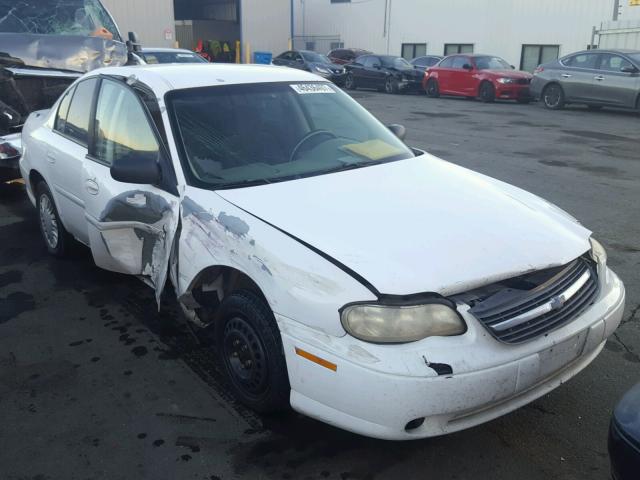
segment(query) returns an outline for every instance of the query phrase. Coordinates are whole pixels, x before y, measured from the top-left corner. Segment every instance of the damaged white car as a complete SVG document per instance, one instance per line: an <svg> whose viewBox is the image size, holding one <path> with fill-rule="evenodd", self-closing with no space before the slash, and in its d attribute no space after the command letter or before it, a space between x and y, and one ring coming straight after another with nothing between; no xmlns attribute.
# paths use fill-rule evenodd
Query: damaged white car
<svg viewBox="0 0 640 480"><path fill-rule="evenodd" d="M109 68L88 73L70 87L52 109L31 114L23 130L24 154L20 166L31 200L37 207L44 240L50 253L62 255L73 238L90 247L97 266L142 277L159 295L169 277L188 318L202 329L210 329L236 397L258 411L272 411L287 407L353 432L386 439L413 439L444 434L482 423L516 409L558 387L593 361L621 320L625 296L622 282L606 265L606 253L590 232L562 210L527 192L404 146L401 127L386 128L340 89L310 73L270 66L172 65Z"/></svg>

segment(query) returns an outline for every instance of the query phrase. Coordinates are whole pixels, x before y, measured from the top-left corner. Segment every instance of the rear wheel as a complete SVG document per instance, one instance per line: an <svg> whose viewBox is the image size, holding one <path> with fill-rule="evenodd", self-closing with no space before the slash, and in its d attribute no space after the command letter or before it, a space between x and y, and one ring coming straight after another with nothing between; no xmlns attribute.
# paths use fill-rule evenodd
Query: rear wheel
<svg viewBox="0 0 640 480"><path fill-rule="evenodd" d="M346 78L345 81L345 88L350 90L354 90L357 88L356 85L354 77L352 73L349 73Z"/></svg>
<svg viewBox="0 0 640 480"><path fill-rule="evenodd" d="M562 109L565 104L565 98L563 90L561 86L555 83L549 85L544 88L542 95L542 99L545 106L547 108L554 110Z"/></svg>
<svg viewBox="0 0 640 480"><path fill-rule="evenodd" d="M65 255L72 240L72 238L65 229L61 221L54 202L50 189L44 181L40 181L36 187L37 208L41 233L48 251L55 256L61 257Z"/></svg>
<svg viewBox="0 0 640 480"><path fill-rule="evenodd" d="M496 96L495 87L489 82L484 82L480 85L479 92L479 96L480 100L486 103L491 103L495 101L495 94Z"/></svg>
<svg viewBox="0 0 640 480"><path fill-rule="evenodd" d="M243 404L256 411L264 413L280 411L288 408L290 389L285 358L280 333L270 308L257 293L246 290L240 290L226 297L220 306L220 323L216 325L216 339L218 352L222 358L224 369L236 398Z"/></svg>
<svg viewBox="0 0 640 480"><path fill-rule="evenodd" d="M432 98L437 98L440 96L439 87L437 80L433 79L429 79L427 82L425 90L427 95L428 96Z"/></svg>

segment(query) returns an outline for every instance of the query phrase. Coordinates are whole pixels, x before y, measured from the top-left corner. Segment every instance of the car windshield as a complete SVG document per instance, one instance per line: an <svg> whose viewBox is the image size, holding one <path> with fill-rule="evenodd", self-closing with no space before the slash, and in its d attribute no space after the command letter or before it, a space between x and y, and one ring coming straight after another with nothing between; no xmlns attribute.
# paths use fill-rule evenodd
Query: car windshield
<svg viewBox="0 0 640 480"><path fill-rule="evenodd" d="M324 55L319 54L314 52L301 52L301 54L306 61L316 63L331 63L331 61Z"/></svg>
<svg viewBox="0 0 640 480"><path fill-rule="evenodd" d="M506 61L499 57L485 56L475 57L476 67L480 70L510 70L513 68Z"/></svg>
<svg viewBox="0 0 640 480"><path fill-rule="evenodd" d="M163 51L143 51L142 55L145 61L149 64L181 63L208 63L204 58L192 52L187 52L179 51L175 52Z"/></svg>
<svg viewBox="0 0 640 480"><path fill-rule="evenodd" d="M221 189L268 183L319 175L414 157L412 151L354 100L338 88L327 82L307 82L303 83L273 83L242 85L218 86L173 91L167 95L167 102L182 150L182 158L185 169L195 184L204 188Z"/></svg>
<svg viewBox="0 0 640 480"><path fill-rule="evenodd" d="M412 65L408 61L401 57L385 56L381 56L382 66L389 68L393 68L401 70L404 69L413 69Z"/></svg>
<svg viewBox="0 0 640 480"><path fill-rule="evenodd" d="M0 0L0 33L14 33L63 35L99 36L121 40L113 21L99 0L43 0L33 1Z"/></svg>

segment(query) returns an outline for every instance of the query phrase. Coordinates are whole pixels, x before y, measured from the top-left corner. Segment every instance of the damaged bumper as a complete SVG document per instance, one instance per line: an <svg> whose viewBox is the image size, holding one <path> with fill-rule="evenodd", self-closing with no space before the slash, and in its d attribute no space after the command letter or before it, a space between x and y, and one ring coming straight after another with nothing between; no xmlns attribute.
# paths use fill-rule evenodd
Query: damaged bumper
<svg viewBox="0 0 640 480"><path fill-rule="evenodd" d="M475 426L510 412L546 394L577 374L596 358L610 335L615 331L623 315L625 294L623 284L613 272L607 269L600 278L600 291L595 303L572 322L546 335L521 345L506 345L494 339L467 310L459 309L470 329L460 337L430 338L412 344L396 345L376 345L364 343L348 336L338 338L319 335L286 318L278 317L290 376L292 407L302 413L338 427L360 434L389 440L403 440L437 436Z"/></svg>
<svg viewBox="0 0 640 480"><path fill-rule="evenodd" d="M16 179L20 176L19 161L21 156L22 146L20 134L10 134L12 135L0 136L0 181L4 181Z"/></svg>

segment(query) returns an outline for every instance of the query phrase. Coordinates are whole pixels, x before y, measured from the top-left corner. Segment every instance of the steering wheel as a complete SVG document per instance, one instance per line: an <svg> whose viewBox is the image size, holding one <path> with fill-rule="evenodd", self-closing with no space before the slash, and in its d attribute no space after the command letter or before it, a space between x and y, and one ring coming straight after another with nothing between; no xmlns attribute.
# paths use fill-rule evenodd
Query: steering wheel
<svg viewBox="0 0 640 480"><path fill-rule="evenodd" d="M303 137L296 145L293 149L289 159L289 163L293 161L301 149L303 145L313 138L317 136L324 135L332 139L339 138L335 134L327 130L321 129L311 131L305 135Z"/></svg>

